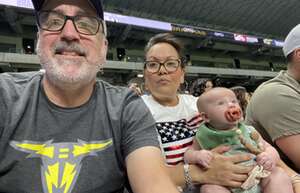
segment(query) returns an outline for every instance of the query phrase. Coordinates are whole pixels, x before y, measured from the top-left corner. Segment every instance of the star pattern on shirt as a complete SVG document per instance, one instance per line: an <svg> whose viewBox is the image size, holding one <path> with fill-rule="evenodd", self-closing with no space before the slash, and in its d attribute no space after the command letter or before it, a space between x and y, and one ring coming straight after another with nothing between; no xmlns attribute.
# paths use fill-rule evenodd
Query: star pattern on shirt
<svg viewBox="0 0 300 193"><path fill-rule="evenodd" d="M172 122L165 122L157 123L156 126L159 134L160 134L162 141L162 143L167 143L179 140L180 139L184 139L192 137L195 135L196 130L194 129L189 128L185 119L183 119L178 121Z"/></svg>

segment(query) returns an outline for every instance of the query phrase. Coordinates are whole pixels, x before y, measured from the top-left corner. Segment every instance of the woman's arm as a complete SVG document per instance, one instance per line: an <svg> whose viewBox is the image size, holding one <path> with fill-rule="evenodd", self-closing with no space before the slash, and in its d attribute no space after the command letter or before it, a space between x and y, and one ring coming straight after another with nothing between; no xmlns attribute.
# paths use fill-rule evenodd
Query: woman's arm
<svg viewBox="0 0 300 193"><path fill-rule="evenodd" d="M210 167L206 170L202 170L202 173L196 172L200 169L196 167L191 167L191 172L192 180L196 183L215 184L225 186L236 187L240 187L244 181L248 178L248 173L252 170L252 166L243 166L238 164L238 163L250 160L252 156L248 154L244 154L228 156L224 156L216 153L215 152L213 158L210 163Z"/></svg>
<svg viewBox="0 0 300 193"><path fill-rule="evenodd" d="M237 163L250 160L252 157L248 154L228 156L225 156L218 154L229 150L229 147L222 146L213 150L213 157L211 161L208 169L201 168L196 165L190 165L189 170L189 174L193 183L196 184L215 184L225 186L236 187L240 187L243 182L247 179L248 175L247 175L252 169L252 167L242 166L237 164ZM183 164L179 164L175 166L167 166L168 172L173 182L178 186L184 187L186 182L185 183L185 178L184 173Z"/></svg>

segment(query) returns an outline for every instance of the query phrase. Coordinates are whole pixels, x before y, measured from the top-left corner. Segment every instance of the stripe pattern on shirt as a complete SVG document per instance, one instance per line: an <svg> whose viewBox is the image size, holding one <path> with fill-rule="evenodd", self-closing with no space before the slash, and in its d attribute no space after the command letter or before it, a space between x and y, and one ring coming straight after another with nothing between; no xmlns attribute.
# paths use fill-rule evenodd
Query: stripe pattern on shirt
<svg viewBox="0 0 300 193"><path fill-rule="evenodd" d="M163 150L165 155L166 163L170 165L175 165L183 161L184 152L187 150L190 145L192 145L194 135L195 135L198 127L202 120L200 116L201 115L198 115L189 120L183 119L177 121L169 122L160 122L156 123L156 125L160 138L162 145Z"/></svg>

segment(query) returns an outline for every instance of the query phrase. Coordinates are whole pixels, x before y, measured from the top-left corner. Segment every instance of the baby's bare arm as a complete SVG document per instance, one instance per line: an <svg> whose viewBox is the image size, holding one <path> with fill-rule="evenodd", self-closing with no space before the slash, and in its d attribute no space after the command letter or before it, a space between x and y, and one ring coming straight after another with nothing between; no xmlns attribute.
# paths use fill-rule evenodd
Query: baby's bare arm
<svg viewBox="0 0 300 193"><path fill-rule="evenodd" d="M184 157L185 163L193 164L197 164L201 166L206 168L208 167L210 162L212 158L212 152L208 150L202 150L200 146L194 138L194 140L192 146L185 152Z"/></svg>
<svg viewBox="0 0 300 193"><path fill-rule="evenodd" d="M263 143L264 150L262 153L258 154L256 160L258 164L263 166L264 168L265 169L270 171L273 170L276 165L276 164L280 159L279 155L276 149L268 143L260 136L260 138L259 140L262 145Z"/></svg>

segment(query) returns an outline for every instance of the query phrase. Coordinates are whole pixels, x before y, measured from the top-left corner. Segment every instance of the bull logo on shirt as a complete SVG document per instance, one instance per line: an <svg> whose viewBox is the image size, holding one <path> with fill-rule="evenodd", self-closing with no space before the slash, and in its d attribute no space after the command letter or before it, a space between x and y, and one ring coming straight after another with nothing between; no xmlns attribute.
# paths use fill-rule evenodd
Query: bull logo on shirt
<svg viewBox="0 0 300 193"><path fill-rule="evenodd" d="M82 159L87 156L97 156L96 152L101 151L112 145L112 141L110 138L109 140L88 142L90 143L79 140L75 143L52 143L52 140L43 143L39 142L29 141L25 141L19 142L15 141L11 141L10 144L12 147L20 151L25 152L31 154L27 157L32 158L37 157L41 158L42 162L41 170L42 178L43 189L45 193L71 193L80 172Z"/></svg>

